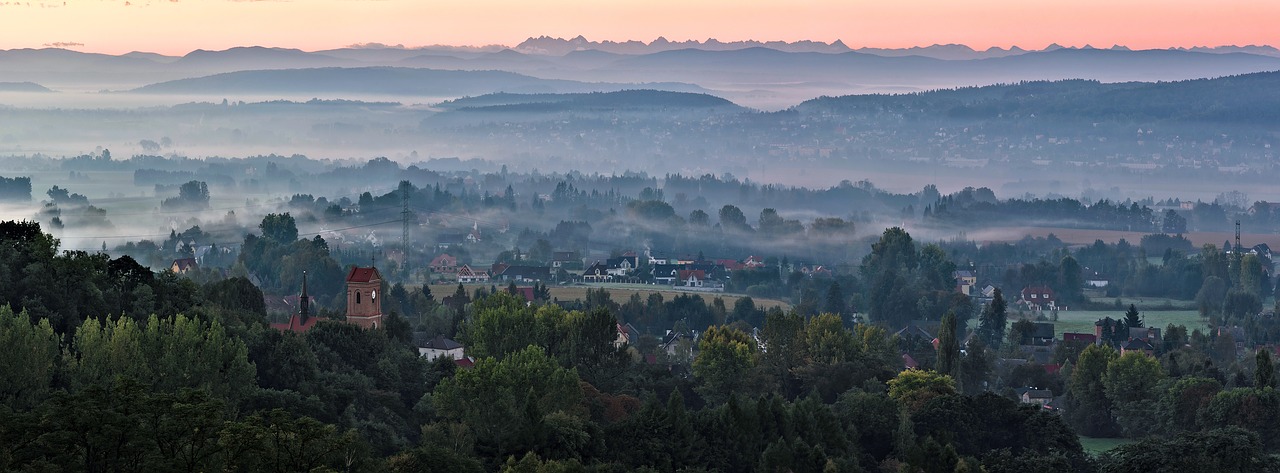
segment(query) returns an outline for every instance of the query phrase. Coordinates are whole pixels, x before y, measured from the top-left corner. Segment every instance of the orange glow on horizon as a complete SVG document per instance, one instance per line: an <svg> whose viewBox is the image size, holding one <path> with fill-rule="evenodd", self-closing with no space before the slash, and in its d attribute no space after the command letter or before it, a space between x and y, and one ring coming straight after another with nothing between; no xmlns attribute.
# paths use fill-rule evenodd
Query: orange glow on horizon
<svg viewBox="0 0 1280 473"><path fill-rule="evenodd" d="M531 2L516 0L315 0L296 1L168 0L35 0L26 5L0 4L0 49L33 48L66 43L81 43L68 49L116 54L140 50L180 56L195 49L220 49L254 45L319 50L372 42L412 47L430 45L515 45L531 36L573 37L581 34L590 40L649 41L661 36L673 41L715 38L722 41L761 40L843 42L850 47L906 47L959 42L979 50L994 46L1038 49L1050 45L1107 47L1117 44L1137 49L1255 44L1280 45L1280 29L1272 25L1280 15L1280 2L1269 0L1225 0L1211 4L1197 0L1081 0L1070 2L1011 0L925 0L877 1L799 0L788 2L752 0L731 1L623 0L604 2L569 0Z"/></svg>

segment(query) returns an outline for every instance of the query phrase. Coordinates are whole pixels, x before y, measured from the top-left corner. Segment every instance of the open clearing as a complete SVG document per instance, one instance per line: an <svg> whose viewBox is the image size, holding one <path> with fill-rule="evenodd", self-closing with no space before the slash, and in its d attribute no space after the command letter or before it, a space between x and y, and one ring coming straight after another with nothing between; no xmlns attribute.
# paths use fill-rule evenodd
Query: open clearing
<svg viewBox="0 0 1280 473"><path fill-rule="evenodd" d="M1060 339L1063 332L1084 333L1094 333L1094 323L1099 319L1106 317L1121 320L1124 316L1124 310L1113 310L1109 311L1058 311L1058 321L1054 322L1056 337ZM1198 311L1192 310L1175 310L1171 311L1141 311L1146 326L1164 329L1169 324L1187 326L1188 332L1198 329L1204 330L1209 328L1206 320L1200 317Z"/></svg>
<svg viewBox="0 0 1280 473"><path fill-rule="evenodd" d="M1120 438L1094 438L1083 436L1079 436L1080 442L1085 452L1093 457L1099 454L1121 446L1135 442L1136 440Z"/></svg>

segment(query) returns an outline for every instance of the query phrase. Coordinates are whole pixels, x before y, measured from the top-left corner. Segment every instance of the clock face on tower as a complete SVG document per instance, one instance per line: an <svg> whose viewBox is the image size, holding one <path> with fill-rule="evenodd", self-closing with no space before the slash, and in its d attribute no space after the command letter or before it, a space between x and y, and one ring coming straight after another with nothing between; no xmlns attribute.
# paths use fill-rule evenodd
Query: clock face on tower
<svg viewBox="0 0 1280 473"><path fill-rule="evenodd" d="M370 295L371 297L371 299L376 299L376 290L372 290Z"/></svg>

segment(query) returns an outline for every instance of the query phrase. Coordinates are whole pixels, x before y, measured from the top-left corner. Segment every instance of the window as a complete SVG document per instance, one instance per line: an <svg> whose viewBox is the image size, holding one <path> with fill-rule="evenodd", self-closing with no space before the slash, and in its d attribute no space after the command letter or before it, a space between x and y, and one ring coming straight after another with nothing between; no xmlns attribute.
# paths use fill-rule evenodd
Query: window
<svg viewBox="0 0 1280 473"><path fill-rule="evenodd" d="M359 292L357 291L355 294L355 302L356 304L360 304L361 302L361 296Z"/></svg>
<svg viewBox="0 0 1280 473"><path fill-rule="evenodd" d="M1031 294L1031 298L1034 299L1036 299L1037 298L1037 294L1033 294L1035 293Z"/></svg>

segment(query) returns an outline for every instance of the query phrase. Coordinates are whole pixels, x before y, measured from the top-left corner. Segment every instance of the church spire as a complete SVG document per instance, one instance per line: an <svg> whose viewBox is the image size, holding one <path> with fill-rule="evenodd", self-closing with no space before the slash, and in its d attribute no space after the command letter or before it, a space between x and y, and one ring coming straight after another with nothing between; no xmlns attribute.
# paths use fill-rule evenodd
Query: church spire
<svg viewBox="0 0 1280 473"><path fill-rule="evenodd" d="M300 297L300 315L299 319L300 323L305 323L310 315L309 299L307 289L307 284L306 271L303 271L303 276L302 291Z"/></svg>

